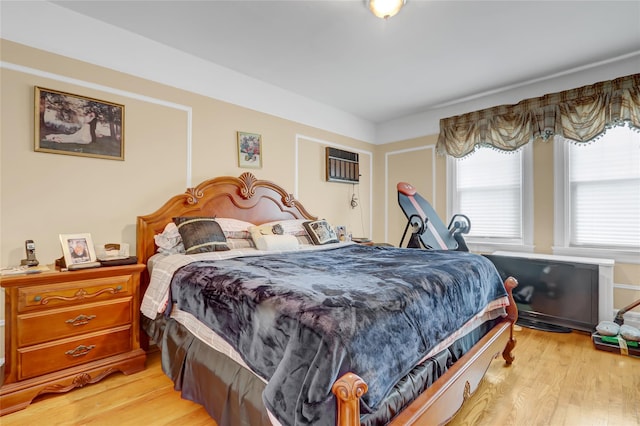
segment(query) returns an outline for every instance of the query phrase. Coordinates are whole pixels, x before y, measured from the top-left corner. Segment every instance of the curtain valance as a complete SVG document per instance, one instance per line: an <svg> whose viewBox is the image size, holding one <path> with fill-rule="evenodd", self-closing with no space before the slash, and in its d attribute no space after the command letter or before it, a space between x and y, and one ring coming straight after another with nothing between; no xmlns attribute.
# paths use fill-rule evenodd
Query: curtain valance
<svg viewBox="0 0 640 426"><path fill-rule="evenodd" d="M514 105L502 105L440 120L440 132L437 144L437 152L461 158L473 151L476 146L492 146L498 149L509 151L517 149L527 143L539 138L545 140L556 135L577 141L589 141L601 134L609 127L625 124L640 130L640 74L634 74L612 80L561 92L524 100Z"/></svg>

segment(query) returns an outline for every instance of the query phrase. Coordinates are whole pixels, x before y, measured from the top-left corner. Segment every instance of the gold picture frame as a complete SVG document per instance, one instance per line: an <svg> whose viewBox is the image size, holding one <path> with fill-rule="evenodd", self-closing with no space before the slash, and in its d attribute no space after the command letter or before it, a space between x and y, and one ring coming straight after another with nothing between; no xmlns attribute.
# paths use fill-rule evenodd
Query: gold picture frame
<svg viewBox="0 0 640 426"><path fill-rule="evenodd" d="M238 165L242 168L262 168L262 139L260 134L241 132L237 132Z"/></svg>
<svg viewBox="0 0 640 426"><path fill-rule="evenodd" d="M118 160L124 160L124 105L59 91L43 88L35 86L35 152L42 152Z"/></svg>
<svg viewBox="0 0 640 426"><path fill-rule="evenodd" d="M71 267L71 265L77 265L97 262L97 258L95 249L90 233L79 233L77 234L60 234L59 236L65 261L67 267Z"/></svg>

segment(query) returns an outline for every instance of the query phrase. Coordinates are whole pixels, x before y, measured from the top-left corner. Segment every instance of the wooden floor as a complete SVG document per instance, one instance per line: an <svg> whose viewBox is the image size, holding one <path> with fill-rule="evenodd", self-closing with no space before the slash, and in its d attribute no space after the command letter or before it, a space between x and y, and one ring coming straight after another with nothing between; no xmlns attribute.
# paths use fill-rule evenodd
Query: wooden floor
<svg viewBox="0 0 640 426"><path fill-rule="evenodd" d="M580 426L586 425L621 426L640 425L640 359L595 350L588 335L580 333L561 334L541 332L524 328L517 332L516 358L512 367L505 367L501 358L493 362L481 386L449 425L453 426L472 425L505 426L509 425ZM161 372L159 353L150 354L147 370L130 376L115 374L96 384L72 391L66 394L41 397L26 409L0 418L1 426L28 425L170 425L193 426L214 424L204 409L198 405L181 399L168 378Z"/></svg>

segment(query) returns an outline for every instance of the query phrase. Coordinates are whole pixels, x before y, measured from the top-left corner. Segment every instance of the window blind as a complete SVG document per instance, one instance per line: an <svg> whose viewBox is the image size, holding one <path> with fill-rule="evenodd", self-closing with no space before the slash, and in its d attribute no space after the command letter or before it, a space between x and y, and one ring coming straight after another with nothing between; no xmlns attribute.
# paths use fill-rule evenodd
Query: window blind
<svg viewBox="0 0 640 426"><path fill-rule="evenodd" d="M479 148L471 155L457 161L456 173L457 205L457 212L464 214L471 218L472 224L469 237L507 239L522 239L522 150L507 153L488 148Z"/></svg>
<svg viewBox="0 0 640 426"><path fill-rule="evenodd" d="M568 147L568 171L570 198L570 246L601 247L640 248L640 133L633 131L627 127L610 128L600 139L588 144L580 143L570 143Z"/></svg>

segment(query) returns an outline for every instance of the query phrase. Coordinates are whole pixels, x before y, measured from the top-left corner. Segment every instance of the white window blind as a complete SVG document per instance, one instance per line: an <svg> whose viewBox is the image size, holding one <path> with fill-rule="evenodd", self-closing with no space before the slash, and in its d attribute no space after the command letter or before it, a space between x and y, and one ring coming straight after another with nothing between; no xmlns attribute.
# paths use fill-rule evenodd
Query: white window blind
<svg viewBox="0 0 640 426"><path fill-rule="evenodd" d="M523 239L522 220L522 150L507 153L488 148L479 148L471 155L456 161L456 213L466 214L471 220L470 238L495 239L514 241Z"/></svg>
<svg viewBox="0 0 640 426"><path fill-rule="evenodd" d="M570 199L569 215L570 225L569 245L579 247L627 248L640 248L640 134L626 127L616 127L607 131L602 138L588 144L568 143L568 172Z"/></svg>

